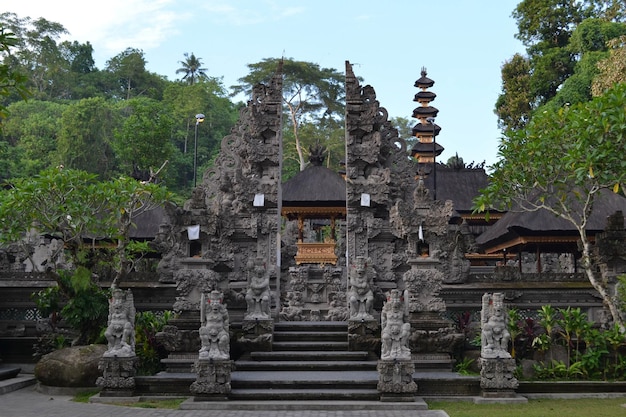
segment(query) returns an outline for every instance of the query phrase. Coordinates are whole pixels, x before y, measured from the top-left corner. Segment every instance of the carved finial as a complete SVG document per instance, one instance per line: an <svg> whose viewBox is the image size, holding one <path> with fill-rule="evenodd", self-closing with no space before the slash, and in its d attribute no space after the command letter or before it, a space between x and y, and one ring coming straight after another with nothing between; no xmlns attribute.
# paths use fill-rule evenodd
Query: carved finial
<svg viewBox="0 0 626 417"><path fill-rule="evenodd" d="M423 77L427 76L427 71L426 67L422 67L421 70L421 76Z"/></svg>
<svg viewBox="0 0 626 417"><path fill-rule="evenodd" d="M326 158L326 152L327 150L325 146L321 145L318 140L316 144L309 147L309 160L312 164L317 166L321 166Z"/></svg>

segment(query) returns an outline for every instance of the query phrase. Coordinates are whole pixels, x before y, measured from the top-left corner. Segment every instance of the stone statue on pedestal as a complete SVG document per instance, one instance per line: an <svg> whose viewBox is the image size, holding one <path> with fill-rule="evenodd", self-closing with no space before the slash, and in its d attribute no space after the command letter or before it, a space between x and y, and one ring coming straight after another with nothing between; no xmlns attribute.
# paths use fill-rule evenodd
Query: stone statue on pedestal
<svg viewBox="0 0 626 417"><path fill-rule="evenodd" d="M135 357L135 331L134 326L136 309L135 311L133 295L130 290L124 291L116 287L112 289L109 307L108 325L105 334L108 344L108 348L103 357Z"/></svg>
<svg viewBox="0 0 626 417"><path fill-rule="evenodd" d="M270 319L270 303L271 299L270 286L270 279L269 274L266 269L265 263L263 258L258 257L249 263L249 286L245 298L247 305L247 311L244 317L245 320L266 319Z"/></svg>
<svg viewBox="0 0 626 417"><path fill-rule="evenodd" d="M350 320L374 320L372 313L373 309L374 295L372 289L372 273L371 260L361 257L357 257L355 262L349 272L349 287L348 296L350 312Z"/></svg>
<svg viewBox="0 0 626 417"><path fill-rule="evenodd" d="M411 327L408 321L408 306L403 299L399 290L393 289L389 294L381 314L381 323L382 327L381 336L382 343L381 352L381 360L392 360L396 359L407 360L411 360L411 352L409 346L409 339Z"/></svg>
<svg viewBox="0 0 626 417"><path fill-rule="evenodd" d="M482 300L481 322L482 326L481 335L481 356L484 358L511 358L508 348L508 344L510 340L510 334L507 328L508 317L503 304L504 295L501 293L494 293L493 295L489 294L484 294Z"/></svg>
<svg viewBox="0 0 626 417"><path fill-rule="evenodd" d="M201 343L201 347L199 351L199 359L229 360L230 354L229 316L226 307L222 302L223 294L218 291L212 291L208 297L203 293L201 299L201 325L199 332Z"/></svg>

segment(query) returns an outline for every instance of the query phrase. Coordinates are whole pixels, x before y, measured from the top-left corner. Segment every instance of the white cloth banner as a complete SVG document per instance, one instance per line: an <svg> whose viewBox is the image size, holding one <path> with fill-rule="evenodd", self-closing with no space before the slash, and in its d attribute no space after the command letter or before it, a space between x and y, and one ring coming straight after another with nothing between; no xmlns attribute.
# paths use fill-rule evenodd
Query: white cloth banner
<svg viewBox="0 0 626 417"><path fill-rule="evenodd" d="M193 240L198 240L199 238L200 229L200 225L194 225L192 226L188 226L187 230L188 234L188 238L190 241Z"/></svg>

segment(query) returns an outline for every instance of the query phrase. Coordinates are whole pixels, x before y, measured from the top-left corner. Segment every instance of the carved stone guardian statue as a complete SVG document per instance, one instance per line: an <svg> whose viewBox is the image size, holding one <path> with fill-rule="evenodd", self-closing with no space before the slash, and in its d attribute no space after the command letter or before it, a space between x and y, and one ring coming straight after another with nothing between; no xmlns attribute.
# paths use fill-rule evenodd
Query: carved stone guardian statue
<svg viewBox="0 0 626 417"><path fill-rule="evenodd" d="M136 311L134 305L133 293L129 290L124 291L114 286L111 291L111 297L109 307L108 325L105 334L108 343L108 347L98 365L103 374L95 383L102 388L101 396L132 396L135 386L135 378L139 360L135 354L135 331L134 327Z"/></svg>
<svg viewBox="0 0 626 417"><path fill-rule="evenodd" d="M516 397L514 390L520 385L514 374L516 366L515 361L508 352L508 344L510 340L510 335L507 328L508 315L504 306L504 294L500 293L486 294L482 298L481 325L481 380L482 396L486 398L507 398Z"/></svg>
<svg viewBox="0 0 626 417"><path fill-rule="evenodd" d="M201 345L199 353L199 359L228 360L230 355L229 316L226 307L222 302L223 294L218 291L214 291L210 293L208 299L204 293L201 299L201 326L199 330Z"/></svg>
<svg viewBox="0 0 626 417"><path fill-rule="evenodd" d="M251 350L269 351L272 349L273 335L273 325L274 321L271 315L271 304L272 294L270 288L270 273L266 266L266 260L260 256L248 262L248 287L246 291L245 298L247 309L242 322L243 335L239 338L238 342L246 346Z"/></svg>
<svg viewBox="0 0 626 417"><path fill-rule="evenodd" d="M397 288L389 293L381 314L381 322L382 326L381 337L382 344L381 349L381 359L378 363L379 380L377 388L381 393L381 401L414 401L414 395L417 391L417 386L413 378L415 367L411 357L411 352L409 347L410 325L408 321L408 307L406 299L407 293L402 294Z"/></svg>
<svg viewBox="0 0 626 417"><path fill-rule="evenodd" d="M483 295L481 317L482 326L481 333L481 357L486 358L511 358L508 348L508 344L510 340L510 335L507 327L508 319L507 314L504 309L502 293L494 293L493 295L487 294Z"/></svg>
<svg viewBox="0 0 626 417"><path fill-rule="evenodd" d="M409 347L410 325L408 322L408 307L404 298L399 290L395 289L390 292L381 314L381 339L382 343L381 350L381 359L386 360L411 360L411 352Z"/></svg>
<svg viewBox="0 0 626 417"><path fill-rule="evenodd" d="M348 298L349 304L350 320L373 320L373 309L374 295L372 289L372 272L371 261L363 257L357 257L355 262L349 272L349 285Z"/></svg>
<svg viewBox="0 0 626 417"><path fill-rule="evenodd" d="M375 273L369 258L358 256L350 267L347 296L349 318L348 321L348 333L349 349L354 351L359 350L370 350L377 349L379 344L378 338L375 335L379 329L379 323L374 317L373 313L374 295L373 284Z"/></svg>
<svg viewBox="0 0 626 417"><path fill-rule="evenodd" d="M191 384L190 390L195 396L194 400L219 400L226 399L231 390L231 379L232 363L230 355L229 315L226 307L223 303L223 294L218 291L213 291L208 296L202 293L200 310L201 316L201 326L199 330L201 345L198 360L194 365L194 370L197 374L196 381Z"/></svg>
<svg viewBox="0 0 626 417"><path fill-rule="evenodd" d="M270 318L270 303L271 299L269 274L266 269L263 257L258 257L253 261L249 263L249 284L245 298L247 305L247 311L243 320L266 319Z"/></svg>

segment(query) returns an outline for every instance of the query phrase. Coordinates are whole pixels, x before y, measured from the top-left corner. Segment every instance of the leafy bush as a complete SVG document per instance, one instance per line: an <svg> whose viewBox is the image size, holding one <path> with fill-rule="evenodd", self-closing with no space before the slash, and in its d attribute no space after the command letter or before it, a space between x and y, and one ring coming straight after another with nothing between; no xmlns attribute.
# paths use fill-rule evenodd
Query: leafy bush
<svg viewBox="0 0 626 417"><path fill-rule="evenodd" d="M153 375L162 370L161 361L166 355L166 350L157 342L156 335L168 322L172 316L172 311L166 311L161 314L156 314L151 311L137 313L135 323L136 345L136 354L140 360L138 373L141 375Z"/></svg>

